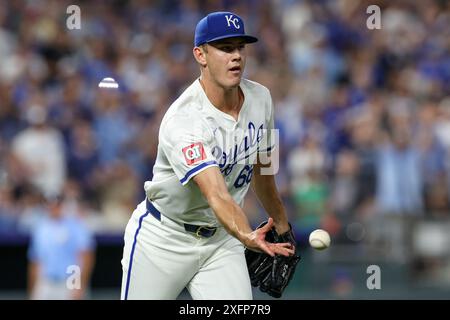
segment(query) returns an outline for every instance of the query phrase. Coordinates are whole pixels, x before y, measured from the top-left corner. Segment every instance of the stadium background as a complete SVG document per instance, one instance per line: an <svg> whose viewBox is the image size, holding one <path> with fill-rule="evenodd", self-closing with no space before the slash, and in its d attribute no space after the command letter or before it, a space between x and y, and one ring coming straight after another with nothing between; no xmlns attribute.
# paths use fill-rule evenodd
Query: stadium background
<svg viewBox="0 0 450 320"><path fill-rule="evenodd" d="M200 74L191 53L195 23L206 13L217 10L232 10L245 18L247 31L261 39L257 44L249 46L246 77L262 83L271 90L276 106L276 125L280 130L280 168L277 181L298 238L302 260L286 293L286 299L345 299L450 298L450 174L450 2L442 0L400 1L333 0L197 1L47 1L1 0L0 9L0 299L26 299L26 256L30 232L43 213L41 194L64 193L67 214L80 215L96 236L96 263L91 281L92 299L118 299L120 292L122 241L124 227L133 209L143 198L143 182L151 178L156 152L158 125L169 104ZM32 122L45 115L44 141L35 157L38 168L29 167L15 152L21 136L27 136L31 145L36 143ZM328 250L318 253L306 245L309 231L319 227L330 231L333 246ZM81 30L68 30L66 7L76 3L81 9ZM374 4L381 8L381 30L368 30L366 7ZM246 210L254 226L265 218L253 194L248 194ZM381 290L369 290L366 286L369 265L379 265L381 272ZM119 90L100 90L97 85L104 77L112 77L121 85ZM255 291L257 298L269 298Z"/></svg>

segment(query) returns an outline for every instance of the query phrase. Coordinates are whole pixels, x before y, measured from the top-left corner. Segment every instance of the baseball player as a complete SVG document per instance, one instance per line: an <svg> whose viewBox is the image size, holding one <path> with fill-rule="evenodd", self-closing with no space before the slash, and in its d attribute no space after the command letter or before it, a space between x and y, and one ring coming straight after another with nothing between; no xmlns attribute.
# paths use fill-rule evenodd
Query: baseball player
<svg viewBox="0 0 450 320"><path fill-rule="evenodd" d="M272 255L293 256L295 249L291 243L270 243L265 240L266 234L273 226L279 234L289 230L288 220L276 188L273 175L264 175L262 166L267 167L271 164L260 160L268 157L273 146L274 113L271 96L266 87L242 77L246 60L246 44L256 42L258 38L245 34L243 21L238 15L228 12L214 12L201 19L196 26L193 54L201 70L201 74L168 109L160 125L158 152L152 181L145 182L146 199L137 206L126 228L122 263L123 273L121 299L176 299L183 289L187 288L193 299L252 299L252 292L244 252L244 248ZM250 184L270 217L266 225L253 231L242 208Z"/></svg>

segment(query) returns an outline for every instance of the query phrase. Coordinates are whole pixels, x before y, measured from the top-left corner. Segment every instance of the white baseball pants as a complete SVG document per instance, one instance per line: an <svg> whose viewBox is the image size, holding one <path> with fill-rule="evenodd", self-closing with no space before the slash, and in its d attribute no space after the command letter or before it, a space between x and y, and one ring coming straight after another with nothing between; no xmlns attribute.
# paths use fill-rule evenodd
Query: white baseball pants
<svg viewBox="0 0 450 320"><path fill-rule="evenodd" d="M136 209L127 225L124 238L125 242L122 263L123 272L121 294L121 300L134 299L176 299L186 286L193 299L201 299L248 300L252 299L252 291L244 254L244 246L236 239L227 233L223 227L218 228L215 234L209 238L201 238L185 230L183 225L161 215L161 222L147 211L144 200Z"/></svg>

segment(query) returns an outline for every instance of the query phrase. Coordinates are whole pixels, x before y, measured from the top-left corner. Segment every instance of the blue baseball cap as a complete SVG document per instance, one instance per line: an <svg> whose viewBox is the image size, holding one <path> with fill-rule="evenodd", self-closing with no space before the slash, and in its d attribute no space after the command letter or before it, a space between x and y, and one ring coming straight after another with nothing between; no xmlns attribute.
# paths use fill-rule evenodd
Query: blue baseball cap
<svg viewBox="0 0 450 320"><path fill-rule="evenodd" d="M244 39L246 43L253 43L259 40L255 37L245 34L244 25L242 18L235 14L230 12L213 12L200 20L196 26L195 33L194 45L199 46L203 44L222 39L234 37L239 37Z"/></svg>

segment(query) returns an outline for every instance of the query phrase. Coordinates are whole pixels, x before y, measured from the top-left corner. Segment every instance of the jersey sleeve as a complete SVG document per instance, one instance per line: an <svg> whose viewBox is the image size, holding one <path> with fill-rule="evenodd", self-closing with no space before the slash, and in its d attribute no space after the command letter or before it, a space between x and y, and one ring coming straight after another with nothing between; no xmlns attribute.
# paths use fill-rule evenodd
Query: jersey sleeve
<svg viewBox="0 0 450 320"><path fill-rule="evenodd" d="M205 121L194 115L185 116L181 116L176 115L167 120L161 129L159 143L173 170L182 185L186 185L193 177L207 168L213 166L218 166L215 158L212 154L212 150L214 141L214 137L210 129L207 125Z"/></svg>
<svg viewBox="0 0 450 320"><path fill-rule="evenodd" d="M258 154L269 154L275 148L277 139L277 135L275 131L274 122L274 108L273 101L269 93L268 99L270 100L269 106L270 110L269 110L263 135L261 140L258 145Z"/></svg>

